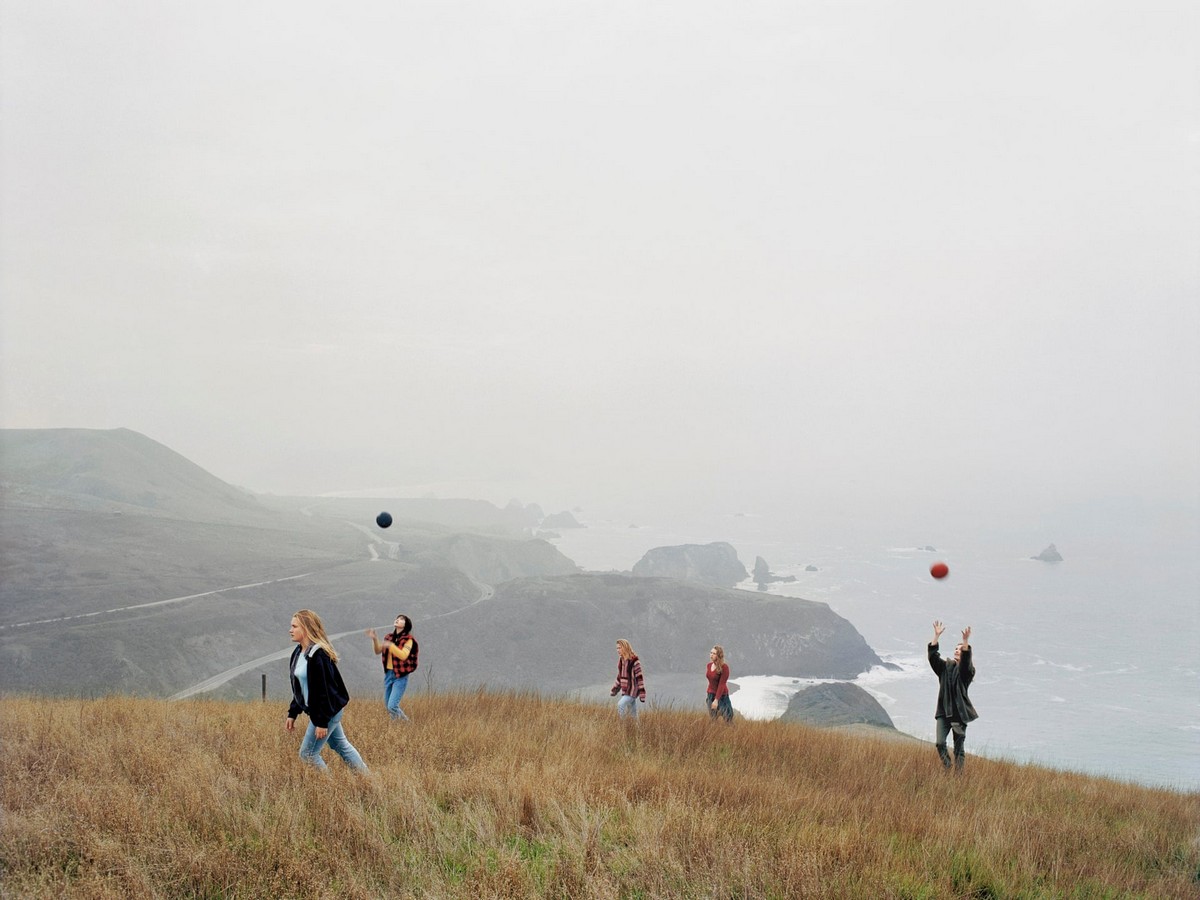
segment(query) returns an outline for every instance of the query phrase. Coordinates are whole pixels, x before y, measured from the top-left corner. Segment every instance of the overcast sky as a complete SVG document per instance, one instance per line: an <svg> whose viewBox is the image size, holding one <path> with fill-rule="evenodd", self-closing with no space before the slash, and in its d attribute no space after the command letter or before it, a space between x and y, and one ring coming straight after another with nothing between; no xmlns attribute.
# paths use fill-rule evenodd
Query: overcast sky
<svg viewBox="0 0 1200 900"><path fill-rule="evenodd" d="M214 2L2 0L0 51L2 416L5 427L128 427L163 442L229 482L276 494L398 488L585 507L629 498L737 509L780 503L870 508L936 494L981 508L1129 493L1196 503L1200 449L1200 5L1181 2L629 2Z"/></svg>

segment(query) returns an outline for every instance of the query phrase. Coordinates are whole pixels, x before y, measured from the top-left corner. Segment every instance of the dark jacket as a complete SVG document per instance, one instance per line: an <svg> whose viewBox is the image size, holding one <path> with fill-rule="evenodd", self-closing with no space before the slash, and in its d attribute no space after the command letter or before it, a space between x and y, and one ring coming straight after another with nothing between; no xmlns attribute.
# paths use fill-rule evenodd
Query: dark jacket
<svg viewBox="0 0 1200 900"><path fill-rule="evenodd" d="M294 649L288 665L293 698L288 711L288 717L294 719L302 712L307 713L315 727L328 728L330 720L348 704L350 697L337 667L325 650L315 645L309 645L307 676L308 684L308 705L304 703L300 683L294 673L302 648L298 645Z"/></svg>
<svg viewBox="0 0 1200 900"><path fill-rule="evenodd" d="M939 655L937 643L930 643L928 647L928 657L932 670L939 675L939 692L935 718L947 718L953 722L968 723L979 718L968 696L968 688L975 674L970 648L964 649L958 662L944 660Z"/></svg>

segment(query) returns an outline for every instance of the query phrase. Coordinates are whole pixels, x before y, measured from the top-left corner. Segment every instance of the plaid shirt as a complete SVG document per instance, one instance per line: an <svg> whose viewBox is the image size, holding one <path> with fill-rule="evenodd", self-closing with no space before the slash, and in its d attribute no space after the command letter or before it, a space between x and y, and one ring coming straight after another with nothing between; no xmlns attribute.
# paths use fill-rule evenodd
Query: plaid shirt
<svg viewBox="0 0 1200 900"><path fill-rule="evenodd" d="M394 643L402 650L406 642L410 644L408 657L403 660L394 659L386 646L382 653L382 661L385 671L390 668L398 677L409 674L417 669L418 661L418 643L411 635L406 635L396 640L394 632L390 632L383 637L385 643Z"/></svg>

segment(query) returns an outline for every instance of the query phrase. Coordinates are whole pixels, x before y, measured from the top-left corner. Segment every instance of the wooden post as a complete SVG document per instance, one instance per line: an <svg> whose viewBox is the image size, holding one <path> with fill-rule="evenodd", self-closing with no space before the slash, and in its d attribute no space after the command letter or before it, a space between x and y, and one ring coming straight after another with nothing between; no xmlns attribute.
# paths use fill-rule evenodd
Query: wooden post
<svg viewBox="0 0 1200 900"><path fill-rule="evenodd" d="M265 702L267 698L267 674L264 672L261 677L262 677L262 700Z"/></svg>

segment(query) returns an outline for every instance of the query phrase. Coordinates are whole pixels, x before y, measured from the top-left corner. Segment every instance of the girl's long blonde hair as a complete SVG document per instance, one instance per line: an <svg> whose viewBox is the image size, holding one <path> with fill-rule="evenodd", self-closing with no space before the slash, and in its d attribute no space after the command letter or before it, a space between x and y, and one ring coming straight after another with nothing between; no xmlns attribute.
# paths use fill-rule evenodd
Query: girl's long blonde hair
<svg viewBox="0 0 1200 900"><path fill-rule="evenodd" d="M619 649L619 653L622 657L630 659L636 659L637 657L632 648L628 640L621 638L623 639L617 639L616 643Z"/></svg>
<svg viewBox="0 0 1200 900"><path fill-rule="evenodd" d="M334 663L338 663L338 656L331 644L322 621L316 613L307 609L303 609L294 613L294 617L298 620L310 643L322 648Z"/></svg>
<svg viewBox="0 0 1200 900"><path fill-rule="evenodd" d="M720 673L720 672L725 664L725 656L723 648L721 645L714 645L712 649L716 651L717 657L712 663L715 672Z"/></svg>

